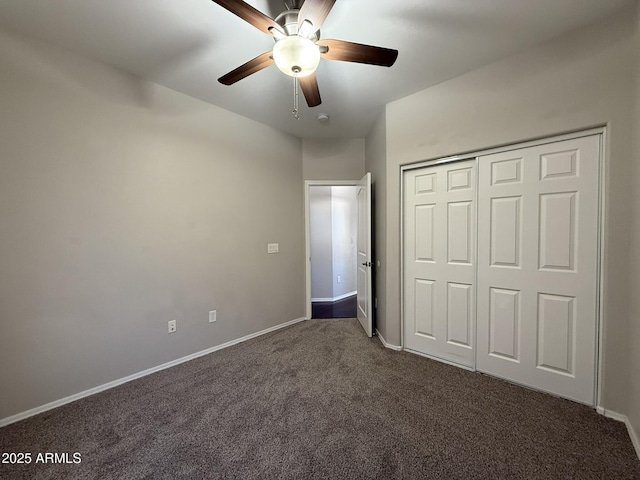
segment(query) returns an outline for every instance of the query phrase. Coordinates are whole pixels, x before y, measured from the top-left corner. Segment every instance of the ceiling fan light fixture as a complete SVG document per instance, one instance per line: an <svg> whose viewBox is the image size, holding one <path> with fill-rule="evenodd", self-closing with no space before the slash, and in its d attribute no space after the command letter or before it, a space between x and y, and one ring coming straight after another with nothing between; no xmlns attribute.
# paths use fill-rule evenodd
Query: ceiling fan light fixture
<svg viewBox="0 0 640 480"><path fill-rule="evenodd" d="M294 77L305 77L314 73L318 66L320 61L320 51L318 46L312 41L306 38L295 35L291 35L276 42L273 49L273 59L280 70L287 75Z"/></svg>

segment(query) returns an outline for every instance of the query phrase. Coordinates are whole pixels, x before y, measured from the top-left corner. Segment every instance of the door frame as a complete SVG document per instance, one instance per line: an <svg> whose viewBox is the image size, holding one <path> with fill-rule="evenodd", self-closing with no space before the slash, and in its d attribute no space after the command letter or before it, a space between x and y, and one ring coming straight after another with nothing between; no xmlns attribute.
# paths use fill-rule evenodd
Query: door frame
<svg viewBox="0 0 640 480"><path fill-rule="evenodd" d="M310 206L309 195L310 187L315 186L359 186L360 180L305 180L304 185L304 198L305 244L305 319L310 320L312 316L311 287L311 258L310 235Z"/></svg>
<svg viewBox="0 0 640 480"><path fill-rule="evenodd" d="M561 134L534 138L529 140L512 142L487 149L475 150L445 157L439 157L400 165L400 263L400 346L404 351L404 307L405 292L404 283L404 208L404 176L406 171L476 158L476 169L478 165L478 157L491 154L506 152L517 149L531 147L589 136L599 135L600 145L598 171L598 215L597 224L596 313L595 390L594 394L596 410L600 413L604 412L602 383L604 375L604 301L606 288L605 273L607 240L605 234L606 218L607 174L608 170L609 144L606 125L572 131ZM476 175L476 190L478 180ZM476 202L476 216L478 206ZM477 250L477 237L475 249Z"/></svg>

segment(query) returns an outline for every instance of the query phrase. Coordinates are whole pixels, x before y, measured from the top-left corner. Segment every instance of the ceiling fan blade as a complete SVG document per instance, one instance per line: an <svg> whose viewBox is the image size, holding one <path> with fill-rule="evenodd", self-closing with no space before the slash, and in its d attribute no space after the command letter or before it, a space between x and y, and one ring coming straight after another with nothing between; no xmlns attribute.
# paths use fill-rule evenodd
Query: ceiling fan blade
<svg viewBox="0 0 640 480"><path fill-rule="evenodd" d="M305 77L300 77L298 80L304 95L307 103L309 107L313 107L317 106L321 104L321 99L316 75L315 73Z"/></svg>
<svg viewBox="0 0 640 480"><path fill-rule="evenodd" d="M272 19L242 0L211 0L215 3L226 9L268 35L272 35L270 29L274 29L284 34L282 28Z"/></svg>
<svg viewBox="0 0 640 480"><path fill-rule="evenodd" d="M225 85L231 85L245 78L250 75L259 71L273 64L272 52L267 52L244 64L218 79L219 82Z"/></svg>
<svg viewBox="0 0 640 480"><path fill-rule="evenodd" d="M305 0L300 10L298 18L299 22L298 23L299 35L307 37L321 28L324 21L335 4L336 0ZM310 23L305 24L306 20Z"/></svg>
<svg viewBox="0 0 640 480"><path fill-rule="evenodd" d="M317 41L317 45L328 48L327 52L321 52L322 57L331 60L361 63L389 67L394 64L398 56L398 51L396 50L338 40L329 39Z"/></svg>

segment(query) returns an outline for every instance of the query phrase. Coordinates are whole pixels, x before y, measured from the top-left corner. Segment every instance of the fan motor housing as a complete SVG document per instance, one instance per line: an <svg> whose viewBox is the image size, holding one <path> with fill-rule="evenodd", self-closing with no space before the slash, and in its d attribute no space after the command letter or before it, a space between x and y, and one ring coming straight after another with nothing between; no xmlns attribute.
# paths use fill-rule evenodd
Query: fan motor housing
<svg viewBox="0 0 640 480"><path fill-rule="evenodd" d="M292 8L281 13L273 20L281 26L288 36L297 35L298 33L298 19L300 10L296 8ZM311 41L315 42L320 39L320 30L318 30L308 37Z"/></svg>

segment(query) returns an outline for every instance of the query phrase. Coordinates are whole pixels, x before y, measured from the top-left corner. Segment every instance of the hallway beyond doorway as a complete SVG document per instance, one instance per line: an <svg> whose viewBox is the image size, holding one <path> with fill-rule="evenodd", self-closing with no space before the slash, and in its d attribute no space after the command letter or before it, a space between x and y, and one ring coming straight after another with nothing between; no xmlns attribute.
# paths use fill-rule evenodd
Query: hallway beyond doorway
<svg viewBox="0 0 640 480"><path fill-rule="evenodd" d="M352 296L333 302L312 302L312 319L346 318L355 318L357 314L357 295L352 295Z"/></svg>

